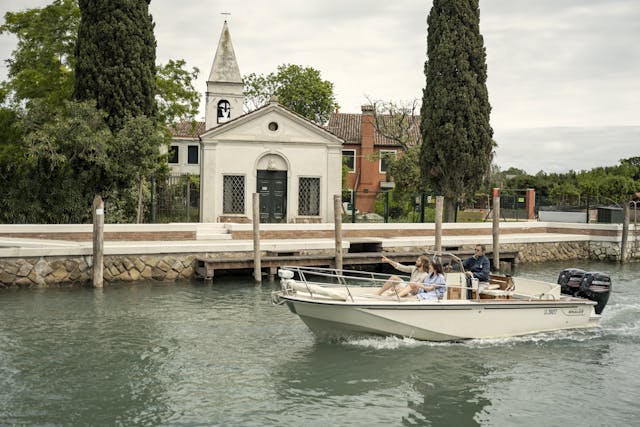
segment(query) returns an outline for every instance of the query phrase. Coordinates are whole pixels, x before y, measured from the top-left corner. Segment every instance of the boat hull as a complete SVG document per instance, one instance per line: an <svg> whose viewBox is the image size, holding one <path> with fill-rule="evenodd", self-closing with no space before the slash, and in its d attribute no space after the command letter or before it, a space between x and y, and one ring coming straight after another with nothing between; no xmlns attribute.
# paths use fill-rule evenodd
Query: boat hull
<svg viewBox="0 0 640 427"><path fill-rule="evenodd" d="M397 336L430 341L449 341L509 337L557 330L587 328L596 326L600 318L593 310L593 303L582 300L568 301L510 301L488 302L475 301L418 303L412 304L360 304L340 302L311 300L282 295L282 298L292 312L298 315L305 324L320 338L333 339L364 335Z"/></svg>

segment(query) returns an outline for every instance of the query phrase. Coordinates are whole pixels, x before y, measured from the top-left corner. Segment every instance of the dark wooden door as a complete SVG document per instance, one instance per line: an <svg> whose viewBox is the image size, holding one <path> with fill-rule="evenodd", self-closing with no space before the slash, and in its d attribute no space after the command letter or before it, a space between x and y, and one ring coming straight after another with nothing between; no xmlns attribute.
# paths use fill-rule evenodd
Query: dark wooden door
<svg viewBox="0 0 640 427"><path fill-rule="evenodd" d="M282 171L257 170L257 191L260 195L260 223L273 223L286 222L287 179L287 171Z"/></svg>

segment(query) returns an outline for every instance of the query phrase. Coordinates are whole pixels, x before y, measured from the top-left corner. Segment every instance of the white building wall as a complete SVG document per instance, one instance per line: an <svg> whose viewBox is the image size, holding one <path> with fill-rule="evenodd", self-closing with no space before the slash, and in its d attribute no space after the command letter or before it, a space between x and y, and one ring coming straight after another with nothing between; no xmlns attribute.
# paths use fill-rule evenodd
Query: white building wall
<svg viewBox="0 0 640 427"><path fill-rule="evenodd" d="M172 173L198 175L200 174L200 166L202 155L199 141L198 139L178 138L174 138L169 145L178 147L178 163L167 163ZM198 150L198 162L194 164L188 164L188 146L195 146ZM160 146L160 154L167 154L169 148L165 145Z"/></svg>
<svg viewBox="0 0 640 427"><path fill-rule="evenodd" d="M252 194L257 191L257 172L256 165L259 159L265 155L277 155L283 158L288 165L287 176L287 222L293 222L298 215L298 201L299 177L319 177L321 187L320 215L325 222L333 216L333 210L329 213L327 197L340 190L340 181L328 175L335 172L336 167L332 167L333 172L328 172L327 165L331 164L325 145L297 143L284 150L278 144L261 141L251 142L227 142L207 147L206 158L215 153L216 160L203 164L203 168L207 168L214 173L202 173L202 188L206 190L202 195L204 211L213 210L212 218L222 217L223 175L245 175L245 217L251 217ZM334 149L333 161L340 165L341 157L335 153L339 153L339 149ZM211 187L206 176L215 181L215 185ZM204 222L213 220L205 217Z"/></svg>
<svg viewBox="0 0 640 427"><path fill-rule="evenodd" d="M204 145L201 150L201 164L200 177L201 181L200 202L200 218L201 222L217 222L217 208L216 204L217 200L216 192L208 189L215 188L216 182L216 178L215 174L210 172L216 170L216 145ZM221 194L219 191L217 194Z"/></svg>
<svg viewBox="0 0 640 427"><path fill-rule="evenodd" d="M342 170L341 141L313 124L290 113L275 104L269 106L264 110L247 115L235 122L202 135L201 197L202 201L201 217L204 222L219 221L223 215L226 220L233 220L234 215L248 221L252 216L252 194L257 191L257 169L287 170L287 202L286 213L287 223L310 219L298 216L299 181L301 177L320 177L320 195L319 216L310 218L325 222L333 222L333 195L341 193L341 174ZM224 185L223 180L224 175L241 175L245 176L244 215L223 214ZM271 122L279 123L276 131L268 129ZM272 158L271 162L264 156L277 156Z"/></svg>

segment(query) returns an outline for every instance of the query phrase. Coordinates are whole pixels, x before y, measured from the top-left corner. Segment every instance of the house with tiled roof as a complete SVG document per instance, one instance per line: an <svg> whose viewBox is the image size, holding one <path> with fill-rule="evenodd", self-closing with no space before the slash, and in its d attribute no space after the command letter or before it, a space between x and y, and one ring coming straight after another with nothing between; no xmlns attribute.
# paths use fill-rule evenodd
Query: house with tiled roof
<svg viewBox="0 0 640 427"><path fill-rule="evenodd" d="M180 174L200 175L200 146L199 135L205 131L205 122L199 121L185 121L173 125L170 129L172 133L172 142L169 148L168 157L168 162L172 172Z"/></svg>
<svg viewBox="0 0 640 427"><path fill-rule="evenodd" d="M332 114L326 128L328 130L345 141L342 150L343 159L349 170L347 180L348 189L355 193L355 208L362 213L373 212L376 198L378 194L393 188L394 184L387 176L388 158L396 159L403 155L405 147L409 147L420 143L419 116L407 116L407 130L403 133L404 145L384 132L385 128L392 126L393 116L375 116L373 105L363 105L361 114L343 113L336 112Z"/></svg>
<svg viewBox="0 0 640 427"><path fill-rule="evenodd" d="M278 104L276 100L254 111L244 114L243 84L227 24L225 21L207 84L205 122L181 123L173 127L173 137L169 154L169 162L172 170L183 173L200 173L200 222L250 222L253 216L252 201L254 192L259 194L260 223L283 222L333 222L333 196L341 193L342 138Z"/></svg>

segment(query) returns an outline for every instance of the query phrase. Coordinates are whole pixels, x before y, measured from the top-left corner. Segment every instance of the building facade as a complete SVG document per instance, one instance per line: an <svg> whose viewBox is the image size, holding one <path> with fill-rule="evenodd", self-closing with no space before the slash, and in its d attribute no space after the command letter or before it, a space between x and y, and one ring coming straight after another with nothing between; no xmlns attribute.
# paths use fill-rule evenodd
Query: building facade
<svg viewBox="0 0 640 427"><path fill-rule="evenodd" d="M331 132L345 141L342 149L343 159L348 169L347 186L350 191L355 193L355 209L361 213L368 213L373 212L377 196L381 193L394 188L394 184L387 173L387 167L390 159L400 158L404 153L404 148L397 142L383 134L379 129L385 127L384 122L394 119L389 116L375 116L373 105L362 105L362 114L338 113L332 114L326 128ZM410 116L407 138L409 147L420 143L419 116Z"/></svg>
<svg viewBox="0 0 640 427"><path fill-rule="evenodd" d="M243 110L243 85L228 26L225 21L207 84L205 118L205 123L184 123L174 126L174 135L169 154L170 165L175 172L200 173L200 221L205 222L248 222L252 220L252 193L258 193L260 202L260 222L333 222L333 196L341 193L342 139L328 131L280 105L274 100L259 109L246 114Z"/></svg>

